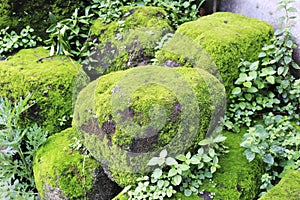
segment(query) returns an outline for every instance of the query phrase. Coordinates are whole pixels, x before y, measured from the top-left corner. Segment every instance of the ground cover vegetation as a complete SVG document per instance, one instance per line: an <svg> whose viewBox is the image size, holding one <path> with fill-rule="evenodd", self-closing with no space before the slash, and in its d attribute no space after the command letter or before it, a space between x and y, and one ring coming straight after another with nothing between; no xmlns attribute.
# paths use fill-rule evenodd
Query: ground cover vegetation
<svg viewBox="0 0 300 200"><path fill-rule="evenodd" d="M263 170L261 178L260 195L264 195L287 174L293 173L292 170L300 170L300 126L299 122L300 86L300 80L295 78L291 72L291 68L299 69L292 56L293 50L296 46L291 31L291 22L294 18L293 13L298 11L291 6L292 0L278 0L278 6L286 14L279 19L282 23L282 28L277 30L272 41L264 46L255 61L242 60L238 66L239 73L229 97L227 114L223 125L230 131L244 133L240 145L243 149L246 159L250 162L263 162ZM67 18L60 18L58 14L63 12L59 9L49 13L49 19L47 23L40 23L48 26L47 31L37 32L27 24L28 16L21 20L26 26L16 28L18 23L16 19L6 24L11 26L0 30L0 62L7 60L20 49L46 45L49 50L49 58L60 54L72 58L83 65L92 61L85 58L90 57L98 43L91 35L91 27L95 19L99 19L102 23L107 24L117 21L122 21L127 12L124 13L123 6L155 6L163 8L172 28L176 29L181 24L197 19L199 15L199 9L204 1L163 1L159 0L131 1L106 1L94 0L86 4L70 2L72 6L72 13L64 13ZM213 178L221 166L219 160L229 150L222 144L227 137L221 135L200 141L196 150L172 157L168 155L168 150L162 150L159 155L149 160L148 165L153 167L153 172L137 178L135 184L125 187L119 199L154 199L175 198L179 195L183 195L182 199L187 198L193 199L201 193L202 186ZM33 174L33 161L40 146L45 143L49 134L47 130L34 123L24 125L24 115L36 103L30 95L10 98L0 97L0 104L0 194L2 199L37 199L37 192ZM9 16L14 14L8 10L19 4L5 1L0 7L1 19L9 20ZM61 126L65 124L65 117L70 118L69 116L60 116ZM209 196L219 198L217 194L211 192ZM156 50L160 49L163 45L158 42ZM75 139L81 148L81 143ZM284 178L281 184L286 183Z"/></svg>

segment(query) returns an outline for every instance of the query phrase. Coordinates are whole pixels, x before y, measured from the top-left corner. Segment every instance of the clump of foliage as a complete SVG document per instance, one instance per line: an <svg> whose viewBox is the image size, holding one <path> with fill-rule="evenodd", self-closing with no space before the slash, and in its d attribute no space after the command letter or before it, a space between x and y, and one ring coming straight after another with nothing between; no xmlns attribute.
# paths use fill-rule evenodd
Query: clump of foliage
<svg viewBox="0 0 300 200"><path fill-rule="evenodd" d="M36 47L38 43L39 43L43 40L41 38L33 34L34 30L29 26L27 26L21 30L19 34L18 33L14 31L10 31L10 28L8 27L5 28L0 30L0 58L4 59L8 54L12 53L21 48L27 48Z"/></svg>
<svg viewBox="0 0 300 200"><path fill-rule="evenodd" d="M185 154L178 154L175 158L167 157L167 150L161 150L159 157L153 157L148 163L149 166L156 166L156 167L150 176L144 176L137 179L137 185L131 188L129 187L127 193L129 195L129 199L161 199L173 196L177 191L181 191L186 196L190 196L199 193L198 189L203 183L204 179L211 179L213 175L220 166L219 164L219 157L226 152L226 147L221 143L227 138L221 135L216 137L203 140L198 144L201 146L195 154L189 152Z"/></svg>
<svg viewBox="0 0 300 200"><path fill-rule="evenodd" d="M300 80L295 78L290 72L291 68L300 69L292 57L293 49L297 47L290 30L291 29L290 20L296 18L290 14L298 11L289 5L294 0L278 0L278 9L283 9L286 15L280 18L283 28L277 30L271 44L267 45L262 48L262 52L258 55L258 60L254 62L242 61L238 67L240 71L239 77L235 82L236 87L232 91L230 98L230 103L225 124L228 129L238 132L242 126L247 126L248 130L244 136L241 146L246 148L244 153L250 162L256 157L260 157L264 161L266 173L262 176L262 184L261 189L263 193L268 190L290 169L299 169L300 165L299 161L300 155L299 147L300 141L299 122L300 84Z"/></svg>
<svg viewBox="0 0 300 200"><path fill-rule="evenodd" d="M50 38L44 42L51 50L49 55L68 55L73 57L80 62L84 62L83 58L89 56L93 48L97 45L94 40L89 39L90 33L89 27L92 25L92 21L98 18L105 24L115 21L122 21L123 13L121 8L124 6L155 6L160 7L166 10L173 27L176 27L185 22L194 20L200 17L199 12L200 7L204 2L205 0L197 1L193 0L183 1L181 0L175 1L149 0L139 1L109 1L93 0L85 9L84 15L80 15L77 8L71 17L57 21L54 15L50 13L49 15L52 25L46 30Z"/></svg>
<svg viewBox="0 0 300 200"><path fill-rule="evenodd" d="M264 114L270 112L283 115L289 115L291 119L299 119L299 80L296 80L290 72L290 68L299 69L300 68L292 58L293 49L297 47L294 42L294 38L290 31L291 26L289 21L295 17L289 15L290 12L296 12L295 8L291 7L287 7L291 0L279 0L279 8L283 8L287 12L287 16L280 18L285 24L284 28L277 30L271 44L267 45L262 48L262 52L258 56L258 60L254 62L243 61L238 65L240 72L239 77L235 82L236 87L232 91L230 98L230 104L228 110L228 119L225 124L228 129L232 129L238 132L240 127L245 125L249 127L255 123L255 119L261 119Z"/></svg>
<svg viewBox="0 0 300 200"><path fill-rule="evenodd" d="M25 98L19 100L19 102L13 104L8 100L0 97L0 161L1 165L0 172L0 195L1 199L35 199L35 186L32 167L33 158L39 147L46 141L47 133L40 128L36 124L26 129L22 129L19 127L19 123L22 113L28 109L31 105L29 103L30 95Z"/></svg>
<svg viewBox="0 0 300 200"><path fill-rule="evenodd" d="M295 124L291 123L288 116L276 115L275 117L273 113L269 113L269 115L265 115L263 119L265 125L259 124L255 125L254 127L250 127L246 134L244 136L241 146L247 148L244 152L245 155L250 162L257 156L262 159L265 164L265 168L266 172L262 177L262 184L260 188L263 191L271 189L274 185L274 182L278 177L281 178L290 170L300 170L300 129L295 128ZM277 172L278 168L282 169L284 170L280 173Z"/></svg>

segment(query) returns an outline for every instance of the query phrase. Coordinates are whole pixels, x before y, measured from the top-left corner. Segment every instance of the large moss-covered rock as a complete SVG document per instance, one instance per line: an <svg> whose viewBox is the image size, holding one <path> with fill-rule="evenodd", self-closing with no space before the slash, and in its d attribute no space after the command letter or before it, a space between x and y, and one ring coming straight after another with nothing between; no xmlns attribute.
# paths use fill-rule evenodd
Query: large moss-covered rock
<svg viewBox="0 0 300 200"><path fill-rule="evenodd" d="M46 142L38 151L35 157L33 167L36 186L40 196L43 199L90 199L105 200L110 199L120 192L120 188L107 177L100 165L100 164L89 156L83 154L82 150L83 150L77 140L78 136L75 130L70 128L58 133L50 136Z"/></svg>
<svg viewBox="0 0 300 200"><path fill-rule="evenodd" d="M94 21L91 30L91 37L97 39L99 43L97 50L93 53L92 57L94 61L85 66L85 70L91 77L96 78L103 74L113 71L126 69L140 65L146 65L154 56L155 48L162 39L165 34L172 31L169 20L167 18L167 14L162 8L142 6L140 7L125 7L121 8L122 12L121 20L116 21L106 24L99 19Z"/></svg>
<svg viewBox="0 0 300 200"><path fill-rule="evenodd" d="M258 200L299 200L300 198L300 171L294 170L296 171L291 171L286 174L275 187L274 187L269 191L262 197Z"/></svg>
<svg viewBox="0 0 300 200"><path fill-rule="evenodd" d="M208 134L212 127L216 125L213 121L217 121L222 116L212 117L212 113L224 105L225 88L215 77L208 73L194 68L171 68L155 66L145 66L111 73L101 77L84 88L78 97L74 112L73 124L82 134L85 145L98 160L107 165L113 179L122 186L133 183L135 179L134 172L147 172L146 163L163 148L168 149L169 155L173 156L193 147Z"/></svg>
<svg viewBox="0 0 300 200"><path fill-rule="evenodd" d="M208 62L207 71L211 67L206 55L208 55L211 61L216 65L217 69L221 76L228 94L230 93L233 87L233 83L238 77L239 72L238 67L241 58L251 61L255 61L264 44L269 43L271 38L273 35L273 30L272 26L263 21L238 14L222 12L218 12L211 15L199 18L198 20L182 24L175 33L174 38L170 40L164 48L157 53L158 64L175 67L178 66L198 66ZM214 74L217 72L211 72Z"/></svg>
<svg viewBox="0 0 300 200"><path fill-rule="evenodd" d="M18 32L27 25L31 26L39 36L46 37L46 30L50 25L49 12L53 13L57 18L58 20L70 17L76 8L83 8L90 3L89 1L67 0L69 1L59 0L51 0L53 1L41 0L37 1L33 0L22 1L14 0L1 0L0 9L0 29L5 28L8 26L13 30ZM83 13L85 9L80 9L79 12Z"/></svg>
<svg viewBox="0 0 300 200"><path fill-rule="evenodd" d="M51 133L57 132L66 126L70 126L70 117L72 114L72 108L73 98L76 93L76 89L79 89L86 85L89 80L79 64L67 57L62 56L48 57L49 52L42 47L32 49L25 49L20 51L16 54L5 61L0 61L0 96L4 96L13 101L31 94L31 103L35 104L28 109L22 117L22 122L25 128L32 123L37 123Z"/></svg>

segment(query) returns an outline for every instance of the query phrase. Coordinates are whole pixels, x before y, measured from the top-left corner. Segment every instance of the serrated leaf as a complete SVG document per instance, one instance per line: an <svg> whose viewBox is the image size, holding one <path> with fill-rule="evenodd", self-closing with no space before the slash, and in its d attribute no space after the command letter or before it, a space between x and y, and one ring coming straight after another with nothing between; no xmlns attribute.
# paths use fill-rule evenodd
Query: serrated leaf
<svg viewBox="0 0 300 200"><path fill-rule="evenodd" d="M170 165L169 166L178 164L178 163L175 159L171 157L167 157L166 162L165 160L166 165Z"/></svg>

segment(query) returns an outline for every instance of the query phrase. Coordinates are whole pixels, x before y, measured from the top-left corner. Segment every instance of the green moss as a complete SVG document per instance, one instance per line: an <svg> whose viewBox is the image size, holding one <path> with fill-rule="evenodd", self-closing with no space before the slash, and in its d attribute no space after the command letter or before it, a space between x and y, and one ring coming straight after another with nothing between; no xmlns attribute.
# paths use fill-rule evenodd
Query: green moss
<svg viewBox="0 0 300 200"><path fill-rule="evenodd" d="M194 148L198 142L206 135L210 124L212 111L220 106L224 105L222 99L225 95L223 87L215 77L204 71L199 71L194 68L178 68L172 69L164 67L154 66L144 66L123 71L115 72L109 74L101 77L92 83L80 93L75 108L73 125L82 132L86 147L92 152L93 156L100 160L109 160L111 171L116 182L122 186L135 182L135 177L132 172L135 167L134 163L141 162L147 163L157 150L163 147L171 149L169 156L178 154L180 151ZM152 152L152 154L140 157L128 157L121 152L137 153ZM121 170L124 163L129 167ZM141 171L143 171L143 166L138 166Z"/></svg>
<svg viewBox="0 0 300 200"><path fill-rule="evenodd" d="M237 67L241 58L251 61L255 61L264 44L269 43L271 38L273 35L273 30L272 26L263 21L253 18L249 18L239 14L218 12L211 15L203 17L195 21L185 23L178 27L174 37L163 50L157 53L158 63L167 65L170 60L180 65L186 66L190 66L189 62L202 68L209 68L212 63L216 65L217 69L220 73L228 94L230 93L233 87L233 83L238 77L239 72ZM211 58L211 62L208 61L206 54ZM207 61L209 66L202 66L207 65Z"/></svg>
<svg viewBox="0 0 300 200"><path fill-rule="evenodd" d="M97 52L91 57L99 62L91 63L93 69L91 71L90 66L86 67L86 72L92 76L97 76L114 71L126 69L140 65L147 65L154 56L155 48L165 34L172 31L170 23L166 17L166 13L163 9L155 7L146 7L144 6L140 7L123 7L122 10L123 15L121 20L112 22L108 24L104 24L101 20L95 20L91 28L91 35L93 38L97 38L100 43Z"/></svg>
<svg viewBox="0 0 300 200"><path fill-rule="evenodd" d="M228 132L223 133L227 138L226 142L225 140L225 145L229 147L229 153L224 155L224 157L220 158L220 162L221 168L217 170L213 177L213 182L206 181L199 191L205 192L214 193L214 199L218 200L219 199L233 199L235 200L240 199L247 200L256 198L259 192L259 188L261 184L261 180L260 179L263 173L262 161L258 160L255 160L249 163L246 158L243 154L244 148L240 147L240 143L243 133L236 134Z"/></svg>
<svg viewBox="0 0 300 200"><path fill-rule="evenodd" d="M258 200L299 200L300 198L300 171L298 171L294 170L296 171L291 171L286 174L281 180L278 184L269 191L261 198Z"/></svg>
<svg viewBox="0 0 300 200"><path fill-rule="evenodd" d="M100 166L96 161L88 157L86 157L79 152L70 148L70 144L74 142L74 137L78 137L77 133L74 129L70 128L58 133L50 136L46 142L38 151L35 157L33 167L35 181L37 190L44 200L52 196L55 192L70 199L84 199L92 188L95 169Z"/></svg>
<svg viewBox="0 0 300 200"><path fill-rule="evenodd" d="M62 0L51 0L53 1L41 0L37 1L33 0L22 1L14 0L1 0L0 11L0 29L10 26L12 30L14 30L18 32L27 25L29 25L34 29L36 34L45 38L47 37L45 30L50 26L49 13L50 11L56 16L58 20L70 17L76 8L82 8L89 4L88 0L84 2L83 1L71 0L66 1ZM79 9L80 14L84 12L84 9Z"/></svg>
<svg viewBox="0 0 300 200"><path fill-rule="evenodd" d="M67 118L68 120L64 126L70 126L70 120L69 118L72 113L72 105L74 94L76 94L76 89L82 88L88 81L88 79L84 72L80 69L80 65L69 58L61 56L48 58L49 52L42 47L34 49L25 49L20 51L6 61L0 62L0 95L5 96L13 101L32 93L31 101L36 103L23 115L23 124L25 128L32 123L37 123L47 130L51 133L59 131L64 127L60 125L59 119Z"/></svg>

